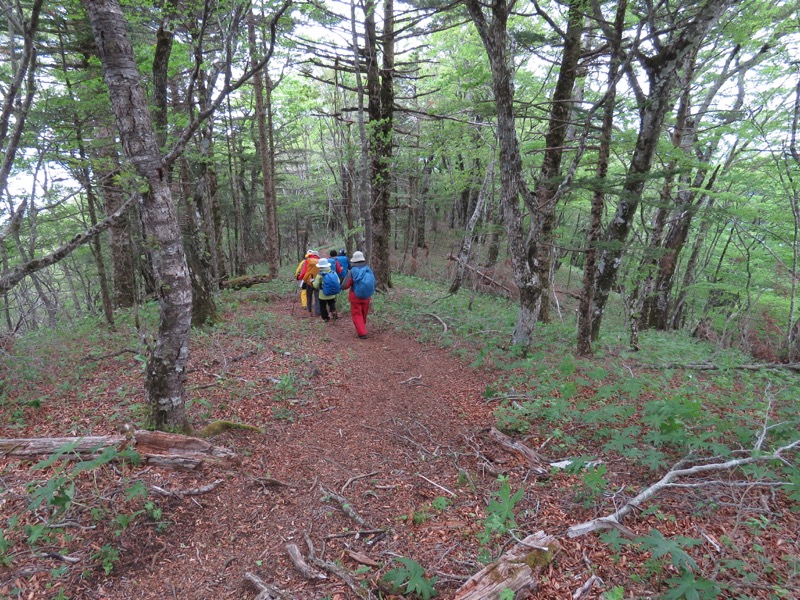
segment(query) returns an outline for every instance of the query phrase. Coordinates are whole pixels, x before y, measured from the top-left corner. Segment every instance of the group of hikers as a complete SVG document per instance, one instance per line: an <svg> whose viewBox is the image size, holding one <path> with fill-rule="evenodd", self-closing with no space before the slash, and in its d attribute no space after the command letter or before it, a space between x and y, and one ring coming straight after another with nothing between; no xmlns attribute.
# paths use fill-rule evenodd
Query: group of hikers
<svg viewBox="0 0 800 600"><path fill-rule="evenodd" d="M303 307L307 309L312 316L319 315L324 322L335 322L338 318L336 299L341 290L349 290L348 296L352 320L358 337L363 339L368 337L366 326L371 298L375 291L375 276L361 251L355 251L348 260L346 249L330 250L329 257L321 257L317 251L309 249L295 271L295 277L300 283L300 301Z"/></svg>

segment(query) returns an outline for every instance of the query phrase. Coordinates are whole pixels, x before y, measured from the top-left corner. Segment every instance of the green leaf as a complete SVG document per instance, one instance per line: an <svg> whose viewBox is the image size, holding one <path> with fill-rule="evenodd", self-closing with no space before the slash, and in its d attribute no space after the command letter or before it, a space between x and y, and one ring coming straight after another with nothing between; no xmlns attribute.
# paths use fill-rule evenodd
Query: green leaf
<svg viewBox="0 0 800 600"><path fill-rule="evenodd" d="M698 569L697 563L684 550L682 546L688 546L695 545L696 539L681 537L674 539L665 538L658 530L652 529L648 535L635 538L635 542L639 543L643 549L649 551L654 559L668 557L673 565L678 568L693 571Z"/></svg>
<svg viewBox="0 0 800 600"><path fill-rule="evenodd" d="M682 570L680 578L676 577L667 579L667 584L671 587L661 596L662 600L706 600L718 597L721 592L721 588L714 582L698 576L687 570Z"/></svg>
<svg viewBox="0 0 800 600"><path fill-rule="evenodd" d="M76 448L78 441L70 442L58 448L47 458L34 465L31 469L33 471L46 468L57 462L63 455L71 452Z"/></svg>

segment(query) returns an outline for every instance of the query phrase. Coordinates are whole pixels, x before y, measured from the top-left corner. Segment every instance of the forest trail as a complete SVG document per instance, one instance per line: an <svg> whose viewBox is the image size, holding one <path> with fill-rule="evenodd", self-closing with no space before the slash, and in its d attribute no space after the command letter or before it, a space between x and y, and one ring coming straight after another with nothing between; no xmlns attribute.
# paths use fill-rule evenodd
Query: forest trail
<svg viewBox="0 0 800 600"><path fill-rule="evenodd" d="M150 494L170 523L166 528L129 527L114 540L121 554L108 577L101 572L82 579L78 568L65 589L68 597L92 599L175 598L207 599L256 597L242 582L249 571L299 600L344 599L357 597L343 580L329 573L324 581L313 582L302 578L288 557L286 543L295 543L307 558L306 535L313 541L317 554L356 573L365 557L383 566L357 575L358 579L384 573L398 556L409 557L424 565L429 576L439 573L438 593L444 598L458 587L458 579L447 580L447 573L463 579L481 567L474 559L479 549L474 534L482 528L486 498L496 486L496 476L482 473L473 450L491 419L492 406L483 399L488 376L468 367L440 348L424 345L373 318L368 324L369 338L358 339L351 321L347 302L340 302L340 319L327 324L303 311L295 299L284 298L270 303L244 302L224 320L268 319L269 339L249 338L262 348L240 360L231 360L243 346L232 343L193 344L188 388L204 406L216 406L213 416L261 425L266 432L230 431L211 439L216 444L231 447L243 457L242 466L224 472L180 473L151 468L137 475L148 485L175 492L196 490L220 478L218 487L201 495L163 498ZM30 423L39 435L65 435L58 426L79 403L63 402L61 419ZM84 559L106 542L97 532L86 532ZM80 405L80 411L109 412L100 397L95 407ZM96 377L125 377L110 371L116 362L98 370ZM355 512L348 516L330 492L340 495ZM35 593L36 577L26 586Z"/></svg>
<svg viewBox="0 0 800 600"><path fill-rule="evenodd" d="M265 395L242 399L237 411L249 422L262 422L273 413L264 435L234 432L226 436L244 456L242 468L213 493L199 498L203 510L184 500L185 520L174 528L173 539L163 557L150 567L144 554L137 563L146 563L113 598L244 598L241 586L245 572L251 571L298 599L355 598L352 590L334 576L316 584L302 579L288 558L285 544L294 542L307 556L306 533L313 540L317 553L325 547L324 560L340 562L353 572L363 566L348 556L348 550L358 552L384 565L394 556L408 556L436 571L449 571L442 561L466 558L450 534L471 525L459 516L432 527L433 521L414 524L415 517L436 497L444 496L453 507L465 494L458 482L460 469L475 472L465 459L465 441L490 423L490 408L481 397L485 384L481 376L445 353L370 321L368 339L358 339L349 315L349 304L340 301L340 320L325 324L291 300L268 305L278 318L294 319L308 338L300 345L302 356L275 353L276 360L293 362L295 390L283 390L287 397L277 404ZM362 520L361 524L345 514L336 500L326 498L327 491L342 495ZM256 365L240 365L238 374L249 381L259 377L248 370ZM477 496L467 488L468 510L474 513ZM288 484L275 488L259 482L266 477ZM353 535L358 530L387 530L386 534ZM200 481L181 485L196 487Z"/></svg>
<svg viewBox="0 0 800 600"><path fill-rule="evenodd" d="M220 418L260 426L263 431L229 430L208 440L239 453L239 466L213 466L199 472L178 472L155 467L107 465L75 474L64 460L42 468L5 456L0 464L2 522L17 514L23 521L5 532L13 559L0 569L0 598L69 598L73 600L252 599L259 594L245 579L251 573L295 600L399 599L403 596L380 592L381 578L403 558L417 562L427 581L436 576L437 598L452 599L462 582L509 548L514 538L540 531L556 538L561 549L537 578L538 588L517 600L570 599L577 592L583 600L596 600L615 586L624 586L629 597L656 597L658 593L645 578L634 590L632 577L647 568L648 554L627 545L614 550L598 536L566 537L568 527L607 513L622 491L636 491L655 476L637 462L603 454L607 488L621 492L587 501L588 479L570 471L538 473L486 433L498 420L496 398L506 389L510 401L530 393L533 371L513 372L499 366L473 368L444 348L398 331L391 320L403 311L371 316L368 339L358 339L344 301L337 324L327 324L301 310L295 299L250 290L227 304L220 325L193 332L187 384L187 404L195 427ZM9 406L0 425L0 437L39 437L116 434L123 423L143 418L142 367L123 337L71 338L55 360L40 348L25 367L37 362L49 375L40 375L35 389L22 392L23 376L8 386ZM739 487L731 487L714 510L702 509L703 497L682 490L660 494L658 508L625 521L640 535L653 530L668 538L694 533L710 540L722 538L741 517L745 498L761 511L767 496L736 496ZM775 494L771 505L783 526L758 531L758 541L775 565L794 543L800 524L785 499ZM540 426L516 438L549 462L595 451L554 441L561 433ZM304 578L288 554L291 544L312 564L310 541L325 578ZM69 485L49 500L33 508L32 498L60 477ZM590 402L599 394L588 377L573 398ZM702 549L714 569L715 541ZM25 540L35 531L43 531L35 544ZM407 315L421 324L429 315ZM747 597L769 598L768 590ZM495 536L489 526L501 518ZM68 512L56 512L68 500ZM62 524L48 532L52 520Z"/></svg>

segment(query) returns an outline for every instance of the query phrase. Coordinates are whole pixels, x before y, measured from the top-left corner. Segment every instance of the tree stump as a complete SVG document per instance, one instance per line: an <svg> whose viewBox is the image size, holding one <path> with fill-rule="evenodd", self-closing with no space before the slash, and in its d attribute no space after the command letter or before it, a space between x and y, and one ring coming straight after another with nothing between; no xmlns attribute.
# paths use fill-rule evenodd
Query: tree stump
<svg viewBox="0 0 800 600"><path fill-rule="evenodd" d="M491 600L499 598L502 591L507 589L513 592L536 589L538 576L551 562L559 547L556 539L540 530L522 540L499 558L474 575L457 590L454 600Z"/></svg>

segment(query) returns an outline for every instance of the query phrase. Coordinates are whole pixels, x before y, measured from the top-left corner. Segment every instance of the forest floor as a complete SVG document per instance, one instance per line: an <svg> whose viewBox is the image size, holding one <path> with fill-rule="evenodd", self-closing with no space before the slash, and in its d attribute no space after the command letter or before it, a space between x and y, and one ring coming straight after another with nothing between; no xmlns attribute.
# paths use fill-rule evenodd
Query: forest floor
<svg viewBox="0 0 800 600"><path fill-rule="evenodd" d="M512 494L524 486L525 494L513 508L513 528L520 538L539 529L557 538L560 548L527 598L598 598L620 585L613 598L647 598L659 595L646 557L623 548L613 551L594 534L570 540L566 528L609 511L579 499L578 475L554 471L539 477L518 457L507 452L486 434L495 423L489 390L500 374L490 368L472 368L443 349L399 332L379 316L369 324L370 337L358 340L345 308L338 322L325 324L285 296L265 303L262 294L250 291L223 319L239 336L212 332L193 338L188 386L194 423L222 418L258 425L264 432L231 430L211 438L212 443L235 450L242 464L187 473L147 467L109 465L74 478L77 487L65 496L70 506L59 529L32 545L18 539L0 566L0 597L98 599L194 599L255 598L259 592L244 581L248 572L299 600L358 598L351 583L364 581L373 598L403 597L379 590L379 578L406 556L422 566L442 598L451 598L464 581L482 568L481 554L498 555L514 541L508 534L482 540L491 501L501 501L502 474ZM130 400L141 387L141 368L132 352L109 352L86 343L81 363L73 365L71 383L38 390L42 403L18 407L14 422L0 424L0 438L115 434L123 421L142 406ZM655 528L666 536L692 534L704 540L703 552L712 559L741 528L731 525L742 508L729 501L714 512L699 512L690 492L665 493L658 510L625 522L642 535ZM31 482L69 472L57 463L32 471L31 464L5 458L0 464L0 517L41 512L30 508ZM796 540L784 539L786 530L800 532L796 516L769 490L755 492L764 510L781 513L785 524L777 534L765 527L760 539L772 561L796 550ZM351 584L329 571L316 581L302 577L290 559L286 544L295 544L308 561L312 541L316 556L349 572ZM653 480L637 466L618 461L613 467L615 489L637 489ZM769 597L768 581L754 581L749 598ZM548 455L547 439L523 439L531 447ZM150 492L144 499L126 491L143 486ZM660 582L676 571L668 564L656 578ZM30 516L29 535L40 519ZM595 585L578 592L594 576Z"/></svg>

